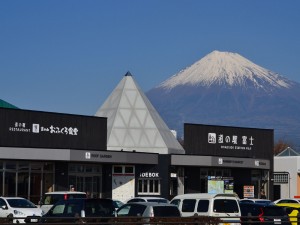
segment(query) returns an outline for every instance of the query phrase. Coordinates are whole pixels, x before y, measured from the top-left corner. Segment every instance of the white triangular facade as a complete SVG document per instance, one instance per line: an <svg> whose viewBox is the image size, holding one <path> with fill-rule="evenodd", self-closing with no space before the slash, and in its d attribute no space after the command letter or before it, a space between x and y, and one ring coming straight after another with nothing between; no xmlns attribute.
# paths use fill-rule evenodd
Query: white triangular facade
<svg viewBox="0 0 300 225"><path fill-rule="evenodd" d="M127 73L104 103L98 110L95 116L103 117L107 117L107 150L120 151L129 151L164 154L185 154L184 150L170 130L154 108L148 99L138 86L131 75Z"/></svg>

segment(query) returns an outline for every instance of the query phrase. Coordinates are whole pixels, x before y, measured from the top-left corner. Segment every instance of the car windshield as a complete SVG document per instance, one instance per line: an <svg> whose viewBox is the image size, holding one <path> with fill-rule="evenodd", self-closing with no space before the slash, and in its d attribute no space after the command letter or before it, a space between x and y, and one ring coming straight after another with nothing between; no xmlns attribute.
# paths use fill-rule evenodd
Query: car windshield
<svg viewBox="0 0 300 225"><path fill-rule="evenodd" d="M236 200L226 199L217 199L215 200L214 201L213 210L214 212L223 213L235 213L239 212L239 210L238 205Z"/></svg>
<svg viewBox="0 0 300 225"><path fill-rule="evenodd" d="M36 206L31 202L25 199L7 199L8 204L13 208L37 208L37 206Z"/></svg>
<svg viewBox="0 0 300 225"><path fill-rule="evenodd" d="M264 214L262 215L267 216L286 216L286 214L283 208L279 207L266 207L264 210Z"/></svg>

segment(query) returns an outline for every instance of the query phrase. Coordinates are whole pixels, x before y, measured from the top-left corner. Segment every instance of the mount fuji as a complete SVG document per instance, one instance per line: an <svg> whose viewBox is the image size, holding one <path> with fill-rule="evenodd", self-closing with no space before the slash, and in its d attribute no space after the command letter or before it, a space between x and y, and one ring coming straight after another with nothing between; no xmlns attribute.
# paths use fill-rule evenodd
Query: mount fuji
<svg viewBox="0 0 300 225"><path fill-rule="evenodd" d="M146 93L147 96L169 127L171 129L177 130L179 137L183 135L183 123L194 123L215 125L259 128L274 129L275 136L275 140L281 139L289 142L296 146L300 146L300 83L292 81L276 73L259 66L247 59L237 53L213 51L195 63L174 75Z"/></svg>

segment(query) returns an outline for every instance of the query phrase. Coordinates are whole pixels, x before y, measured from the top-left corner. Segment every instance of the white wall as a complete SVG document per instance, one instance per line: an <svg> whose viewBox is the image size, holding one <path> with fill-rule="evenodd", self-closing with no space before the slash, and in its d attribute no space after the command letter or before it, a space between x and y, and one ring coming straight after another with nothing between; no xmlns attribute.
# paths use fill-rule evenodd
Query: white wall
<svg viewBox="0 0 300 225"><path fill-rule="evenodd" d="M300 156L283 156L279 157L274 157L274 172L289 172L290 176L290 183L288 184L281 184L281 198L293 198L296 194L297 196L297 181L298 173L300 173Z"/></svg>

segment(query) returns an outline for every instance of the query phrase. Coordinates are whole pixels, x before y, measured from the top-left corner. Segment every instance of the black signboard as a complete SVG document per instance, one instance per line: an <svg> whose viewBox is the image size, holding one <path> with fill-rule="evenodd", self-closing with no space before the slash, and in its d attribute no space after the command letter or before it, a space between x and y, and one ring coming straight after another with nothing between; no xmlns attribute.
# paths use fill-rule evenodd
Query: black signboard
<svg viewBox="0 0 300 225"><path fill-rule="evenodd" d="M226 156L252 158L270 159L273 155L274 131L271 129L244 128L236 127L218 126L195 124L184 124L184 143L186 154L191 154L215 156Z"/></svg>
<svg viewBox="0 0 300 225"><path fill-rule="evenodd" d="M43 148L79 149L90 150L106 150L107 136L107 119L99 117L65 114L14 109L10 109L0 108L0 147L20 147Z"/></svg>

